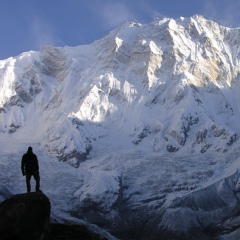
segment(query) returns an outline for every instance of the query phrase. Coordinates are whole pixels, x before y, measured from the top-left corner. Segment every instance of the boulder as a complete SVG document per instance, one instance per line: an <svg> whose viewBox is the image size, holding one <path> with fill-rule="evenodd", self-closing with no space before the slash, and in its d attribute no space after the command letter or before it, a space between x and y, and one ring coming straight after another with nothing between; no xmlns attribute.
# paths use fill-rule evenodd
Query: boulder
<svg viewBox="0 0 240 240"><path fill-rule="evenodd" d="M19 194L12 197L4 201L0 205L0 232L1 240L43 240L48 234L49 223L50 217L50 211L51 207L50 202L47 196L40 192L35 192L33 193Z"/></svg>

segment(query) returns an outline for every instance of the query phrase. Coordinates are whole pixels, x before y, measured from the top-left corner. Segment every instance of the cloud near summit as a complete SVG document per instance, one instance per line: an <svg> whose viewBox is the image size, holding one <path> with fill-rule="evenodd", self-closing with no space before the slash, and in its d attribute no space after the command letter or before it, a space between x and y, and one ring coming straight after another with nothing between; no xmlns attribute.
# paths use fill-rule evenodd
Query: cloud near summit
<svg viewBox="0 0 240 240"><path fill-rule="evenodd" d="M127 6L123 3L117 2L107 1L105 2L100 4L99 2L97 5L98 6L90 9L101 18L103 22L103 25L107 28L113 28L118 26L126 22L131 21L136 21L136 17L134 15Z"/></svg>

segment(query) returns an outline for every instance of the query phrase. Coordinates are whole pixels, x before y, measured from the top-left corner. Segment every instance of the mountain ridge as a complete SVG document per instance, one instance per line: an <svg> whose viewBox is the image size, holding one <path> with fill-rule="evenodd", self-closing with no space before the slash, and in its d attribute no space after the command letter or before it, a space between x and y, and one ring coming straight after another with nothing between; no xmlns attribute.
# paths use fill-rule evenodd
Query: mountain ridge
<svg viewBox="0 0 240 240"><path fill-rule="evenodd" d="M187 205L188 196L201 196L205 199L206 186L212 186L213 191L217 191L216 182L222 182L230 176L237 176L236 171L240 154L238 150L240 129L237 122L240 116L239 105L239 45L240 29L229 29L197 15L189 18L154 20L151 24L128 23L114 30L103 38L89 45L59 48L48 46L44 47L38 52L24 53L14 58L0 61L0 144L3 150L1 165L7 169L13 168L16 176L20 177L14 165L26 146L31 144L42 159L44 181L48 195L56 200L53 219L83 219L116 233L131 236L131 229L135 228L134 234L140 239L140 228L145 235L153 228L152 235L161 236L161 228L157 229L156 222L165 218L178 197L180 202L175 213L182 212L181 206ZM219 210L219 221L230 215L231 209L226 201L227 207ZM169 236L175 231L170 217L169 224ZM5 193L15 191L15 187L7 185ZM199 222L199 214L193 213L192 218ZM213 194L213 199L219 202L220 194ZM63 181L70 182L69 186L60 186ZM6 183L6 177L0 173L0 178ZM238 190L236 183L232 183L231 188ZM238 199L231 199L235 204ZM228 191L227 187L222 188Z"/></svg>
<svg viewBox="0 0 240 240"><path fill-rule="evenodd" d="M41 108L39 115L49 111L49 115L56 119L57 115L72 119L72 124L64 122L80 130L80 134L72 141L73 146L65 156L75 156L80 159L82 154L86 156L87 149L92 149L93 141L98 136L88 136L82 129L83 121L97 123L105 121L110 116L113 126L118 128L118 120L130 122L119 130L134 137L131 142L138 145L145 137L153 132L159 133L163 129L170 128L165 135L161 133L161 138L166 140L158 146L159 139L155 139L153 150L166 149L170 151L177 151L186 143L189 130L199 123L202 114L207 115L208 127L199 131L195 139L190 144L201 145L201 151L208 149L208 145L200 144L206 137L206 131L210 133L212 138L222 132L226 133L224 137L228 138L225 144L230 145L236 140L240 129L227 129L226 125L238 109L234 111L224 91L237 81L239 72L238 61L233 55L235 48L240 45L229 46L224 42L226 38L231 36L231 30L220 26L197 15L189 19L181 18L177 20L169 19L160 21L156 20L148 25L144 25L133 23L123 26L101 39L88 46L58 48L44 47L39 53L33 52L20 55L17 59L12 59L2 77L7 76L6 84L12 79L12 86L7 86L12 93L11 97L3 93L2 105L9 106L5 99L10 99L11 105L19 106L23 110L27 103L36 109ZM55 153L64 152L64 147L68 147L69 137L65 144L61 143L52 144L59 136L52 136L50 128L42 138L47 140L50 149L55 149ZM23 116L18 125L11 121L7 128L11 133L16 132L25 121ZM205 106L205 99L211 98L216 96L216 101L208 111ZM162 116L178 118L178 121L166 127L166 121ZM132 111L131 106L138 118L133 121L129 118L124 117ZM63 109L69 109L65 99L72 100L72 112ZM59 129L53 130L57 132L66 131L59 123ZM225 118L224 122L214 116L218 114ZM153 120L148 119L143 109L150 115ZM161 115L155 115L156 110L162 111ZM98 137L108 134L104 130ZM7 75L12 70L16 76ZM76 139L86 134L81 141ZM218 134L211 133L213 127ZM158 109L154 110L148 110L153 109L158 105ZM74 148L78 149L75 155ZM7 107L1 109L5 112ZM214 34L219 34L214 39ZM135 130L130 128L135 125ZM55 120L55 126L59 122ZM75 87L79 85L79 90Z"/></svg>

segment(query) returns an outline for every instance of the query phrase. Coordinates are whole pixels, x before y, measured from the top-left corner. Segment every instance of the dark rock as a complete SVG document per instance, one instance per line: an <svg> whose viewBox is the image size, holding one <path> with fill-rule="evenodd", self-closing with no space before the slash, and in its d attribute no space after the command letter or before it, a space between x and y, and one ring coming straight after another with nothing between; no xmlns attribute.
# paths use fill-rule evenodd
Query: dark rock
<svg viewBox="0 0 240 240"><path fill-rule="evenodd" d="M167 144L166 148L168 152L176 152L180 149L176 147L171 145L172 144Z"/></svg>
<svg viewBox="0 0 240 240"><path fill-rule="evenodd" d="M46 195L40 192L34 192L36 193L23 194L19 194L12 197L6 200L0 204L0 232L1 240L43 240L47 236L48 232L49 223L50 217L50 208L51 210L50 202Z"/></svg>
<svg viewBox="0 0 240 240"><path fill-rule="evenodd" d="M230 138L228 142L227 141L227 146L231 146L232 144L238 140L238 138L237 134L233 134Z"/></svg>
<svg viewBox="0 0 240 240"><path fill-rule="evenodd" d="M50 230L49 237L46 239L49 240L64 240L62 239L71 240L108 240L98 234L92 232L88 230L85 226L81 225L77 225L57 224L50 224Z"/></svg>

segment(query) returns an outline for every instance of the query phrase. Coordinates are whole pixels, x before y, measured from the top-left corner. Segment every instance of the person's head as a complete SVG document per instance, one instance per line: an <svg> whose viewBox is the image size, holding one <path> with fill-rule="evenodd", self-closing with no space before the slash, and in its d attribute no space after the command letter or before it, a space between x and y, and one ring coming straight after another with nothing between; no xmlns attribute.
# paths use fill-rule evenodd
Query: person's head
<svg viewBox="0 0 240 240"><path fill-rule="evenodd" d="M28 152L32 152L32 147L30 147L32 146L28 147Z"/></svg>

